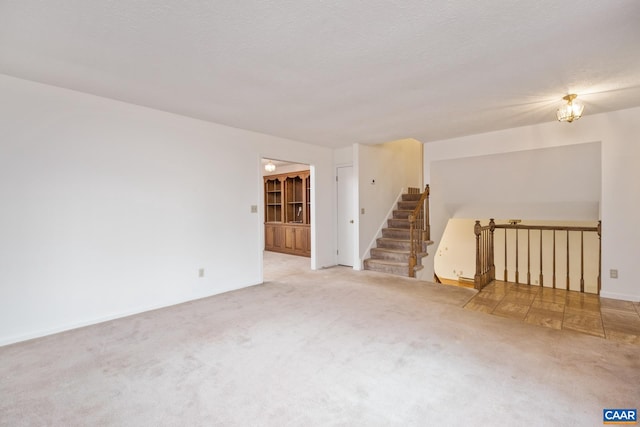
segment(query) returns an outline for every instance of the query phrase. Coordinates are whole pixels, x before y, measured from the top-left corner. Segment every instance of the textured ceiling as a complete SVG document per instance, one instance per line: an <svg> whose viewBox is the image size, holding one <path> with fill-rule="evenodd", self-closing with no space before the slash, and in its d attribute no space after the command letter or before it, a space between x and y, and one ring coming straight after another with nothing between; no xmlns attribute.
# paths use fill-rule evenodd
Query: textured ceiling
<svg viewBox="0 0 640 427"><path fill-rule="evenodd" d="M232 126L337 148L354 143L378 143L403 138L415 138L423 142L554 120L558 103L565 93L577 92L586 105L585 115L640 105L640 3L636 0L577 0L495 1L355 0L146 0L128 1L106 0L0 0L0 73L73 89Z"/></svg>

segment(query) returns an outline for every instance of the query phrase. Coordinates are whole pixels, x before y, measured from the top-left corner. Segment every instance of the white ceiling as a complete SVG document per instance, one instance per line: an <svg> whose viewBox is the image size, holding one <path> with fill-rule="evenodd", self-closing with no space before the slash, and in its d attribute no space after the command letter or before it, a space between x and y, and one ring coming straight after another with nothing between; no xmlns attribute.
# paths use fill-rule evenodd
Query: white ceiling
<svg viewBox="0 0 640 427"><path fill-rule="evenodd" d="M345 146L354 143L377 143L412 137L424 142L555 120L555 111L562 96L575 91L586 104L585 115L640 106L640 2L636 0L435 1L419 0L146 0L128 1L106 0L0 0L0 73L64 87L237 127L332 147Z"/></svg>

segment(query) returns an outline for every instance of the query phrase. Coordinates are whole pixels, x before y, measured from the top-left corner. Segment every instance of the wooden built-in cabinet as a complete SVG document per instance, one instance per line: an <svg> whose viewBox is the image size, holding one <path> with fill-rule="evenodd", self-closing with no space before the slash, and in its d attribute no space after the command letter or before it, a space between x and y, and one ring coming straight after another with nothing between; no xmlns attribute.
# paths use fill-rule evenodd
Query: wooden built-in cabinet
<svg viewBox="0 0 640 427"><path fill-rule="evenodd" d="M265 250L287 253L309 257L311 253L310 222L310 188L310 179L309 170L284 174L264 176L265 196Z"/></svg>

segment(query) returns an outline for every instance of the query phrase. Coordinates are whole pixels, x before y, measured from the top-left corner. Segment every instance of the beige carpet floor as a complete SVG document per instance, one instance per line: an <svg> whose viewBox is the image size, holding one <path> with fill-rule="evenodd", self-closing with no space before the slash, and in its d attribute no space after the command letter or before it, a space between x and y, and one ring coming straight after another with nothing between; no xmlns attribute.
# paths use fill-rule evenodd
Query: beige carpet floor
<svg viewBox="0 0 640 427"><path fill-rule="evenodd" d="M422 426L426 425L601 426L603 408L637 408L640 403L640 347L567 331L548 329L460 308L476 291L338 267L313 272L308 270L308 259L266 254L265 284L155 311L0 348L0 426Z"/></svg>

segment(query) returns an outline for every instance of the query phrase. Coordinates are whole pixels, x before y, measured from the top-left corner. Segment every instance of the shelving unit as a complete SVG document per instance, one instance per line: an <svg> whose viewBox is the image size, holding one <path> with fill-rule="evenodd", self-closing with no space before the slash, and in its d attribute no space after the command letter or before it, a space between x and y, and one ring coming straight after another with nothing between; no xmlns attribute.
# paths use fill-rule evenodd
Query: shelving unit
<svg viewBox="0 0 640 427"><path fill-rule="evenodd" d="M278 178L271 180L265 180L265 222L282 222L282 181Z"/></svg>
<svg viewBox="0 0 640 427"><path fill-rule="evenodd" d="M285 222L290 223L304 223L303 210L304 203L303 198L303 180L298 176L286 178L285 182L286 190L286 211Z"/></svg>
<svg viewBox="0 0 640 427"><path fill-rule="evenodd" d="M306 197L306 213L305 215L306 223L310 224L311 214L311 207L310 203L311 199L311 185L310 176L309 176L305 179Z"/></svg>
<svg viewBox="0 0 640 427"><path fill-rule="evenodd" d="M310 256L311 251L310 244L310 222L311 218L310 181L309 170L284 174L264 176L265 190L265 250L280 252L304 256Z"/></svg>

